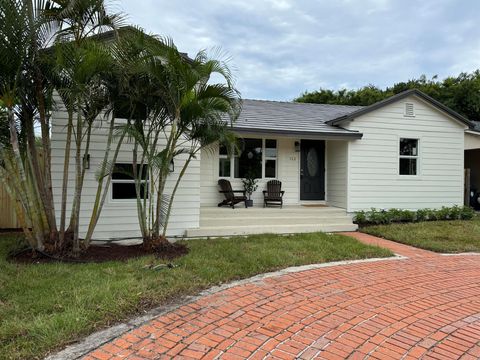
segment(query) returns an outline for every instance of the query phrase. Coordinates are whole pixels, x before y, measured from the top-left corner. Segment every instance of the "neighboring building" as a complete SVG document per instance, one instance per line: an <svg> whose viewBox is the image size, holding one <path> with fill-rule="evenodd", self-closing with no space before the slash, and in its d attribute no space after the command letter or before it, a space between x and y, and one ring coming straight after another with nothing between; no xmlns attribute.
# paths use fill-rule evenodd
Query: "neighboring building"
<svg viewBox="0 0 480 360"><path fill-rule="evenodd" d="M237 156L228 156L226 149L205 153L191 164L176 198L169 236L213 236L265 232L284 233L321 230L330 231L356 229L347 213L374 208L391 208L414 209L459 205L464 204L464 146L465 132L471 132L472 124L466 119L418 90L409 90L373 105L364 107L279 102L258 100L244 100L242 112L233 129L241 138L242 153ZM229 179L234 189L242 188L241 179L249 171L253 171L260 178L259 187L253 198L256 205L262 206L262 193L268 180L280 179L284 192L284 209L215 209L224 196L218 192L217 182L221 178ZM96 238L139 236L135 202L127 185L115 185L129 180L115 180L95 234ZM92 203L96 184L94 174L101 160L105 140L101 128L94 133L90 155L91 166L86 177L82 209L87 209ZM60 111L53 115L52 139L54 174L61 175L66 116ZM131 163L131 145L127 143L123 147L118 163ZM57 192L61 181L59 176L55 181ZM175 168L180 169L182 160L178 159ZM59 193L55 194L59 210Z"/></svg>

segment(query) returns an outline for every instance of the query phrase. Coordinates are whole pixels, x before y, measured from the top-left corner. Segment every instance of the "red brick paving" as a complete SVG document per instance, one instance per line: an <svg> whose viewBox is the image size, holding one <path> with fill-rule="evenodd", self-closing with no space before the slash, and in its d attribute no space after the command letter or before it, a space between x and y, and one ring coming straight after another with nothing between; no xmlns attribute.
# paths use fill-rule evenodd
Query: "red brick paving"
<svg viewBox="0 0 480 360"><path fill-rule="evenodd" d="M363 242L385 247L409 259L357 263L314 269L270 278L257 282L230 288L183 306L123 335L90 353L85 359L306 359L449 359L480 359L480 255L443 256L359 233L347 233Z"/></svg>

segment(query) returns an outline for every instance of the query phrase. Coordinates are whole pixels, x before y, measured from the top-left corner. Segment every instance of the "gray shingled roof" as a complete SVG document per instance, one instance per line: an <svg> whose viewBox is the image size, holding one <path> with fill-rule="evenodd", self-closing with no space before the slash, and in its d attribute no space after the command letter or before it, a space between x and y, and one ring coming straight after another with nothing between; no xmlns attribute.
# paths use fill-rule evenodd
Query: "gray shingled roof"
<svg viewBox="0 0 480 360"><path fill-rule="evenodd" d="M354 112L362 108L361 106L351 106L318 104L285 102L258 100L252 100L244 99L241 114L233 126L235 130L245 132L264 132L289 135L320 136L362 137L361 133L344 129L340 127L327 124L326 122Z"/></svg>

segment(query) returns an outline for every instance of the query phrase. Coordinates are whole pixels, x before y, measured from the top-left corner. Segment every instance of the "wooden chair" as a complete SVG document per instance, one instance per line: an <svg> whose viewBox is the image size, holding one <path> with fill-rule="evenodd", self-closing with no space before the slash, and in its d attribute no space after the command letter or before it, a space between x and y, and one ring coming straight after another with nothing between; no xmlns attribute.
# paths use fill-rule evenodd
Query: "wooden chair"
<svg viewBox="0 0 480 360"><path fill-rule="evenodd" d="M218 204L218 208L219 207L227 205L234 209L235 204L242 202L244 202L246 208L247 206L246 201L247 199L245 190L232 190L231 182L225 179L221 179L217 182L221 189L219 192L224 194L225 198L226 199ZM242 195L235 195L235 193L242 193Z"/></svg>
<svg viewBox="0 0 480 360"><path fill-rule="evenodd" d="M281 209L283 206L283 199L284 191L281 190L281 185L282 185L281 181L277 180L271 180L267 182L267 190L263 190L264 200L264 207L266 207L270 204L275 205L280 205Z"/></svg>

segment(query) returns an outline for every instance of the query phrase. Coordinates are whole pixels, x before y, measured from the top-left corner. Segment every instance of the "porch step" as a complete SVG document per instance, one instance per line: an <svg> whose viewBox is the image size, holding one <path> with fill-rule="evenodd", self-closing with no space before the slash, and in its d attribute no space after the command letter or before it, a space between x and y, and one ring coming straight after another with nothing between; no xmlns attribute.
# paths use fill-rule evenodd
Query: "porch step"
<svg viewBox="0 0 480 360"><path fill-rule="evenodd" d="M200 208L201 216L207 218L213 217L219 219L219 217L224 218L260 217L262 218L271 217L292 216L296 217L315 216L320 216L345 215L346 213L344 209L329 207L322 207L318 208L314 207L290 207L284 206L283 208L275 207L277 208L268 207L270 208L257 207L245 208L238 205L235 209L225 207L219 208Z"/></svg>
<svg viewBox="0 0 480 360"><path fill-rule="evenodd" d="M317 232L331 232L354 231L357 229L357 225L352 223L352 217L343 209L331 207L314 207L292 206L285 206L282 208L270 208L256 207L250 208L238 207L234 209L224 208L201 208L200 215L200 227L196 229L189 229L185 232L187 237L213 237L270 233L283 234Z"/></svg>
<svg viewBox="0 0 480 360"><path fill-rule="evenodd" d="M340 224L352 224L352 218L344 214L320 214L316 215L294 214L289 214L284 216L267 216L257 217L253 216L223 217L201 217L200 222L200 227L218 227L220 222L227 226L247 226L258 225L267 226L290 225L315 225L319 224L323 225Z"/></svg>
<svg viewBox="0 0 480 360"><path fill-rule="evenodd" d="M186 237L216 237L242 235L260 234L264 233L285 234L299 233L320 232L345 232L357 230L357 225L352 223L350 219L350 222L346 221L341 223L323 224L307 224L267 225L232 226L203 226L197 229L188 229L186 232Z"/></svg>

